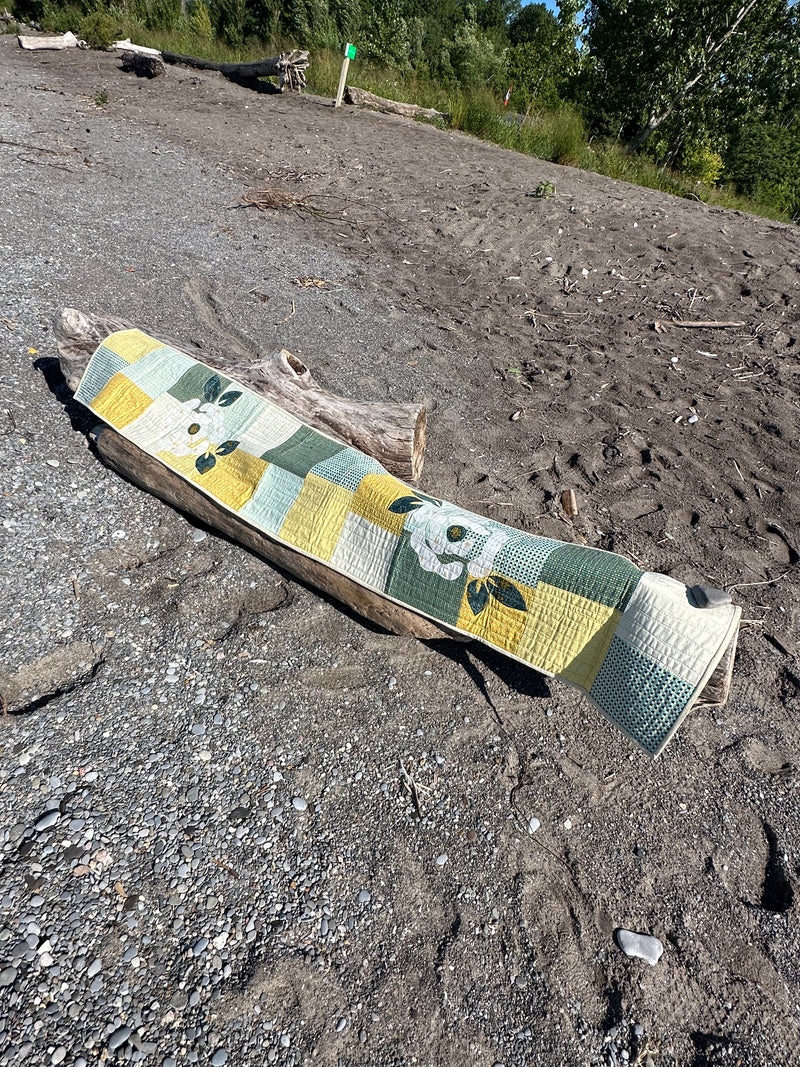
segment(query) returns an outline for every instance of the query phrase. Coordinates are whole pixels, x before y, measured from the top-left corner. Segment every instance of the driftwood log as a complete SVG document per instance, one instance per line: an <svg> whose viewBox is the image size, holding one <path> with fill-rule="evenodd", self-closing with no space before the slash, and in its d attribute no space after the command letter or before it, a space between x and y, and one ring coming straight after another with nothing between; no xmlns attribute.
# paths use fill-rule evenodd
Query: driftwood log
<svg viewBox="0 0 800 1067"><path fill-rule="evenodd" d="M250 526L110 428L101 425L93 435L97 450L104 463L131 482L222 534L299 579L305 584L345 605L364 618L395 634L411 636L419 639L464 638L365 588L322 563L307 557Z"/></svg>
<svg viewBox="0 0 800 1067"><path fill-rule="evenodd" d="M425 108L414 104L399 102L381 97L362 89L347 85L345 92L345 102L351 105L368 108L413 119L424 117L449 122L450 115L431 108Z"/></svg>
<svg viewBox="0 0 800 1067"><path fill-rule="evenodd" d="M158 334L159 338L177 349L235 379L282 407L313 427L376 458L395 476L406 481L416 481L420 476L424 460L426 425L426 410L420 405L351 400L329 392L317 383L306 366L290 352L283 350L262 357L258 363L216 358L191 345ZM133 324L111 316L95 316L68 307L56 317L54 328L62 371L70 389L75 390L95 349L104 338L115 331L133 328Z"/></svg>
<svg viewBox="0 0 800 1067"><path fill-rule="evenodd" d="M20 47L26 50L62 50L70 48L87 47L86 43L75 36L70 30L61 35L53 36L29 36L19 35L18 40Z"/></svg>
<svg viewBox="0 0 800 1067"><path fill-rule="evenodd" d="M133 483L245 547L319 591L339 601L363 617L393 633L427 639L447 637L464 638L333 571L329 567L271 539L230 512L109 427L101 426L93 435L98 452L107 465ZM171 345L235 378L323 431L331 432L324 420L328 409L318 410L322 397L329 410L340 403L347 409L347 419L369 414L376 427L387 413L398 409L404 418L411 410L423 417L420 456L424 447L424 413L410 405L359 404L327 394L314 382L306 368L285 351L257 365L237 364L211 359L194 347L170 341ZM119 319L87 315L73 309L65 309L54 321L61 368L70 389L74 392L97 344L112 331L131 327ZM380 454L380 438L372 435L372 454L386 465L386 456Z"/></svg>
<svg viewBox="0 0 800 1067"><path fill-rule="evenodd" d="M309 65L309 51L296 49L279 55L248 63L227 63L215 62L165 51L161 54L166 63L187 65L196 69L217 71L231 79L245 81L265 77L278 76L281 90L301 91L306 85L305 71Z"/></svg>
<svg viewBox="0 0 800 1067"><path fill-rule="evenodd" d="M145 77L152 78L164 75L166 71L160 51L131 43L129 39L115 42L114 47L121 52L121 69L125 72L133 72L139 77Z"/></svg>

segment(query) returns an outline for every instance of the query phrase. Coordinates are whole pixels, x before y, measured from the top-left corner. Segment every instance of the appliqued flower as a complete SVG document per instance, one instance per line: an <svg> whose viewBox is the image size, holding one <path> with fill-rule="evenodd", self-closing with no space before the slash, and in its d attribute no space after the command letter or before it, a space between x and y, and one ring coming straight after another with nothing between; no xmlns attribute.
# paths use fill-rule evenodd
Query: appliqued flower
<svg viewBox="0 0 800 1067"><path fill-rule="evenodd" d="M204 384L202 397L189 399L181 404L181 413L176 422L171 419L162 436L161 450L169 452L178 457L196 456L195 466L200 475L216 466L216 457L228 455L238 447L239 442L234 440L219 441L224 434L224 413L222 409L231 405L242 395L240 391L223 392L222 382L219 375L214 374Z"/></svg>

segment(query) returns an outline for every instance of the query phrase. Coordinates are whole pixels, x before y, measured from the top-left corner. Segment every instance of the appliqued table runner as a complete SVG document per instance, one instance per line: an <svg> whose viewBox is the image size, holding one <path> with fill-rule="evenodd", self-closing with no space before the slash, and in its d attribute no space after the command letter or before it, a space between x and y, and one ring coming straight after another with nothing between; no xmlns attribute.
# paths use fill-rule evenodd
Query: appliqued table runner
<svg viewBox="0 0 800 1067"><path fill-rule="evenodd" d="M669 577L642 571L617 554L534 536L472 513L401 483L372 458L317 431L263 397L139 330L128 330L110 335L93 354L75 397L119 433L255 528L372 590L581 689L610 720L653 757L662 751L737 635L740 609L730 603L696 608L685 585Z"/></svg>

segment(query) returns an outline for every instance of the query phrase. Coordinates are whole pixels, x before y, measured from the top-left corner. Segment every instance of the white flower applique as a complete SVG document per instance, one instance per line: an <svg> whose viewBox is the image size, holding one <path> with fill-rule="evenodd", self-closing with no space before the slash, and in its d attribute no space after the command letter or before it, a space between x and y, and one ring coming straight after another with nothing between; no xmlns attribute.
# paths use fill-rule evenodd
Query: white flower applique
<svg viewBox="0 0 800 1067"><path fill-rule="evenodd" d="M497 555L511 536L507 531L480 521L477 517L451 504L413 495L399 498L388 507L391 512L408 515L404 529L410 534L409 543L417 557L421 568L451 582L462 576L465 568L471 580L467 587L467 600L474 614L479 614L487 604L490 595L506 606L522 611L526 610L524 598L513 582L503 576L492 573ZM485 536L486 540L476 552L477 541ZM443 560L441 556L457 558Z"/></svg>
<svg viewBox="0 0 800 1067"><path fill-rule="evenodd" d="M224 413L222 409L231 405L242 395L240 390L224 392L219 375L214 375L205 382L202 398L191 398L181 404L181 413L176 422L171 421L161 437L161 450L169 452L178 457L196 456L195 467L201 475L216 466L216 457L230 455L240 444L235 440L219 441L224 432Z"/></svg>

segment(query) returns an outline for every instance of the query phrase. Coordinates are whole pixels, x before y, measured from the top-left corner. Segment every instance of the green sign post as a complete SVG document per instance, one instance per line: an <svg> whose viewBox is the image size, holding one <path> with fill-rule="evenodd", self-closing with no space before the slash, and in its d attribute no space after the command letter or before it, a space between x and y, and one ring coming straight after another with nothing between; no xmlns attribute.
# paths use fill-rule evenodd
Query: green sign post
<svg viewBox="0 0 800 1067"><path fill-rule="evenodd" d="M336 98L334 102L334 107L340 107L342 103L350 61L355 58L357 50L356 46L350 43L345 44L344 56Z"/></svg>

